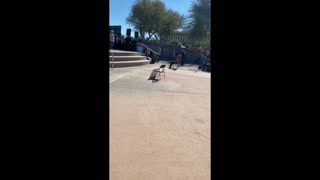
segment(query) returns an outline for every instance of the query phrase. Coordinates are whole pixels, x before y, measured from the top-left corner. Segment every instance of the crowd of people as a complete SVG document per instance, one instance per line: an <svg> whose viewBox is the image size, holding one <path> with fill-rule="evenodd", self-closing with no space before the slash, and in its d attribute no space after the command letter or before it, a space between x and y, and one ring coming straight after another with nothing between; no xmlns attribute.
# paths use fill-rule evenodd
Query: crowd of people
<svg viewBox="0 0 320 180"><path fill-rule="evenodd" d="M124 38L120 36L122 35L114 33L111 29L109 37L109 48L112 49L124 50L131 51L136 51L136 44L137 44L136 40L133 39L130 35L125 38Z"/></svg>
<svg viewBox="0 0 320 180"><path fill-rule="evenodd" d="M137 44L138 42L133 38L130 35L125 38L124 38L120 36L122 35L114 33L111 29L109 39L110 44L109 45L110 49L114 49L130 51L137 51ZM185 59L187 55L188 50L180 44L173 48L172 52L172 56L174 60L170 62L169 68L171 68L173 64L178 64L183 67ZM202 70L207 71L208 66L210 66L211 58L209 49L204 49L200 51L200 58L202 61L198 68ZM152 62L158 62L159 60L159 55L161 55L162 51L161 47L159 45L157 49L157 54L153 53L150 49L143 47L142 53L143 52L146 54L147 58L152 60Z"/></svg>

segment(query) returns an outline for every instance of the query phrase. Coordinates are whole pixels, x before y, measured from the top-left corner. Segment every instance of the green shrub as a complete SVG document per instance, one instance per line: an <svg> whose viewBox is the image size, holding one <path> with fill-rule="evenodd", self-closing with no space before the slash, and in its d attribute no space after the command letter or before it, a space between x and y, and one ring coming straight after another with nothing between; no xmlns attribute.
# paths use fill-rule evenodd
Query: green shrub
<svg viewBox="0 0 320 180"><path fill-rule="evenodd" d="M195 47L201 47L201 43L197 43L196 42Z"/></svg>
<svg viewBox="0 0 320 180"><path fill-rule="evenodd" d="M180 43L178 41L174 40L169 43L171 44L178 45Z"/></svg>

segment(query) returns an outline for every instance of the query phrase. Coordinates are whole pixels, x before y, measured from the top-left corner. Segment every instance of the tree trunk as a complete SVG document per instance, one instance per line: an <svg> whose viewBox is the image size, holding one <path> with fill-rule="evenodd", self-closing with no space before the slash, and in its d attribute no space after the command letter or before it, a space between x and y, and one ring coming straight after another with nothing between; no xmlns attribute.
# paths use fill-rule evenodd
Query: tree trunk
<svg viewBox="0 0 320 180"><path fill-rule="evenodd" d="M145 33L141 31L140 30L140 35L143 41L144 39L145 41Z"/></svg>
<svg viewBox="0 0 320 180"><path fill-rule="evenodd" d="M157 35L154 35L157 41L159 41L159 39Z"/></svg>
<svg viewBox="0 0 320 180"><path fill-rule="evenodd" d="M146 40L147 41L154 35L150 33L149 34L148 32L149 36Z"/></svg>

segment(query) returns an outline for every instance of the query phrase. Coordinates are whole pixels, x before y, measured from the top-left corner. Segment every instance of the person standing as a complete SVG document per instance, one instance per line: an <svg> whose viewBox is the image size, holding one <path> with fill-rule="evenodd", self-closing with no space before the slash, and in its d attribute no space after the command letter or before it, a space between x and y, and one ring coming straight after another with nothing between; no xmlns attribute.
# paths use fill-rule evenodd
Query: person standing
<svg viewBox="0 0 320 180"><path fill-rule="evenodd" d="M209 47L207 50L206 56L207 54L207 59L211 59L211 55Z"/></svg>
<svg viewBox="0 0 320 180"><path fill-rule="evenodd" d="M177 47L176 52L176 58L180 59L179 60L178 64L179 63L181 66L182 64L182 59L183 55L181 54L183 54L182 50L182 46L180 43Z"/></svg>
<svg viewBox="0 0 320 180"><path fill-rule="evenodd" d="M109 40L109 48L112 49L113 49L114 42L115 36L113 30L110 31Z"/></svg>
<svg viewBox="0 0 320 180"><path fill-rule="evenodd" d="M114 40L113 49L117 49L118 46L117 41L117 34L114 34Z"/></svg>
<svg viewBox="0 0 320 180"><path fill-rule="evenodd" d="M185 53L185 49L181 49L181 57L182 55L181 60L181 66L185 65L184 64Z"/></svg>
<svg viewBox="0 0 320 180"><path fill-rule="evenodd" d="M200 59L201 61L199 66L198 69L201 69L203 66L205 62L205 51L201 49L200 50Z"/></svg>
<svg viewBox="0 0 320 180"><path fill-rule="evenodd" d="M130 51L131 45L131 37L129 36L128 35L125 39L125 49L126 51Z"/></svg>
<svg viewBox="0 0 320 180"><path fill-rule="evenodd" d="M117 35L115 41L116 47L115 48L120 50L120 46L121 42L119 35Z"/></svg>
<svg viewBox="0 0 320 180"><path fill-rule="evenodd" d="M161 53L161 49L162 51L161 46L160 47L159 45L158 50L157 62L159 62L160 57Z"/></svg>
<svg viewBox="0 0 320 180"><path fill-rule="evenodd" d="M158 53L160 56L161 53L161 49L162 51L161 46L159 46L158 49Z"/></svg>
<svg viewBox="0 0 320 180"><path fill-rule="evenodd" d="M123 35L122 34L121 38L120 42L121 40L120 50L125 50L125 39Z"/></svg>
<svg viewBox="0 0 320 180"><path fill-rule="evenodd" d="M173 58L175 61L176 57L176 48L174 48L173 51Z"/></svg>

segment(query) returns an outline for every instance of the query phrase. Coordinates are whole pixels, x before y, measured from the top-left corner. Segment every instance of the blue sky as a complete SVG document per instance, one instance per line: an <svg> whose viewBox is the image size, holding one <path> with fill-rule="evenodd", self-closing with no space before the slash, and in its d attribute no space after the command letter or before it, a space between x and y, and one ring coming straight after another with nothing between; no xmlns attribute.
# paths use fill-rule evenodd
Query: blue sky
<svg viewBox="0 0 320 180"><path fill-rule="evenodd" d="M127 25L126 19L129 15L132 6L136 0L110 0L109 3L110 11L109 21L110 25L121 25L121 31L122 34L126 34L126 29L131 27L132 31L131 35L134 36L133 32L134 30L132 26L128 24ZM194 0L160 0L165 3L167 9L171 9L176 11L180 13L181 14L188 15L188 10L190 9L191 5Z"/></svg>

